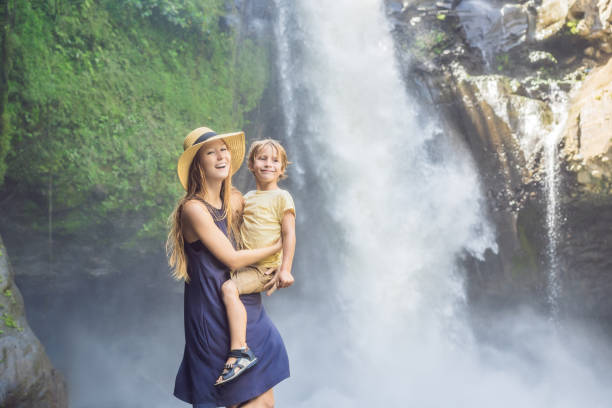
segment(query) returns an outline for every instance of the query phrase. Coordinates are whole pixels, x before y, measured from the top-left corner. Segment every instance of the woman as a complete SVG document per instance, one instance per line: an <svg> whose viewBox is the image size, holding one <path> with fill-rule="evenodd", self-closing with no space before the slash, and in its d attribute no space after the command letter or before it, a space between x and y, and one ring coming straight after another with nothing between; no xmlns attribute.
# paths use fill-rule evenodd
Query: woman
<svg viewBox="0 0 612 408"><path fill-rule="evenodd" d="M273 386L289 376L288 359L282 339L263 308L260 294L243 296L242 300L247 310L247 337L250 349L258 356L258 362L236 380L220 387L213 386L224 365L229 349L229 337L226 314L221 297L221 287L230 271L256 262L280 250L281 243L266 248L236 251L228 238L233 216L230 199L232 195L231 176L240 166L244 157L244 132L217 135L210 129L202 127L189 132L184 142L184 151L178 161L178 175L186 193L177 205L171 217L171 228L167 244L174 277L185 280L184 306L185 346L184 355L176 379L174 395L198 408L222 406L258 408L274 406Z"/></svg>

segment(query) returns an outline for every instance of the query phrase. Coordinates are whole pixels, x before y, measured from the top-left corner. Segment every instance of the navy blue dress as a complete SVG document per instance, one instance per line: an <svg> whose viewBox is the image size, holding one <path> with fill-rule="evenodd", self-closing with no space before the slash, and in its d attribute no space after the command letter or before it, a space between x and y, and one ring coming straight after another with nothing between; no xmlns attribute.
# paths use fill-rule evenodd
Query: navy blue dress
<svg viewBox="0 0 612 408"><path fill-rule="evenodd" d="M240 296L247 310L247 343L259 360L255 366L235 380L219 387L213 386L222 370L228 354L230 341L225 307L222 300L221 287L229 274L228 268L216 258L200 241L185 244L190 282L185 284L184 299L184 314L185 346L183 358L176 378L174 395L183 401L203 407L227 406L245 402L265 392L290 376L288 357L280 334L264 310L260 293ZM223 211L207 205L219 229L227 236L227 227L225 219L218 220Z"/></svg>

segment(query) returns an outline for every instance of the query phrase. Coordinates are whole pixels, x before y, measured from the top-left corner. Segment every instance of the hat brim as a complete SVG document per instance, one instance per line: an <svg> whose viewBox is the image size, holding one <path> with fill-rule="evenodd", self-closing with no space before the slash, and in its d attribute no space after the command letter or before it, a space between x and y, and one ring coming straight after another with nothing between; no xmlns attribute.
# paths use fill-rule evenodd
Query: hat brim
<svg viewBox="0 0 612 408"><path fill-rule="evenodd" d="M189 176L189 169L194 158L201 147L207 143L217 140L223 140L230 151L231 157L231 173L232 177L240 167L244 159L245 151L245 137L243 131L231 133L219 134L211 137L199 143L195 144L184 151L179 158L177 168L178 176L182 186L187 192L187 184Z"/></svg>

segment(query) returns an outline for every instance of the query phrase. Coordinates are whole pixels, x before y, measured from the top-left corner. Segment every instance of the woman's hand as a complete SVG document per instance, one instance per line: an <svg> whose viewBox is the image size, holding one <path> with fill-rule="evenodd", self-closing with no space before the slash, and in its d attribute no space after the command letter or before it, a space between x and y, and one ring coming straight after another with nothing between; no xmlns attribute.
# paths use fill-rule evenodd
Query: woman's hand
<svg viewBox="0 0 612 408"><path fill-rule="evenodd" d="M264 285L264 291L266 291L266 296L271 296L278 288L278 280L277 282L278 274L278 268L271 268L265 271L265 275L273 274L272 278L268 283Z"/></svg>

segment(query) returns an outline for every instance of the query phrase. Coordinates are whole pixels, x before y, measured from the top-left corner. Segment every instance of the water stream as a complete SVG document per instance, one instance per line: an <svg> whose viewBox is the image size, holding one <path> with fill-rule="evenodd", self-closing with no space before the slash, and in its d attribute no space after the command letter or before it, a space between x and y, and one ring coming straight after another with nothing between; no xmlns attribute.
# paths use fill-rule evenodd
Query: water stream
<svg viewBox="0 0 612 408"><path fill-rule="evenodd" d="M560 173L557 147L565 127L568 115L567 96L556 85L551 87L551 107L553 118L552 128L544 140L544 162L545 170L546 212L547 244L548 270L548 302L550 306L552 320L558 320L559 306L558 302L561 291L561 284L559 274L558 243L560 236L561 219L559 197Z"/></svg>
<svg viewBox="0 0 612 408"><path fill-rule="evenodd" d="M269 307L289 346L293 380L279 387L278 405L296 407L454 406L557 407L601 406L609 395L595 374L554 337L547 323L528 313L500 320L500 345L481 345L472 334L465 305L462 270L456 261L466 253L480 258L486 249L495 250L494 233L486 219L477 175L468 153L449 135L441 134L435 118L401 79L382 2L375 0L326 2L321 0L275 0L278 16L275 27L286 134L278 135L289 147L289 153L296 166L290 172L290 186L298 204L298 260L294 296L272 299Z"/></svg>

